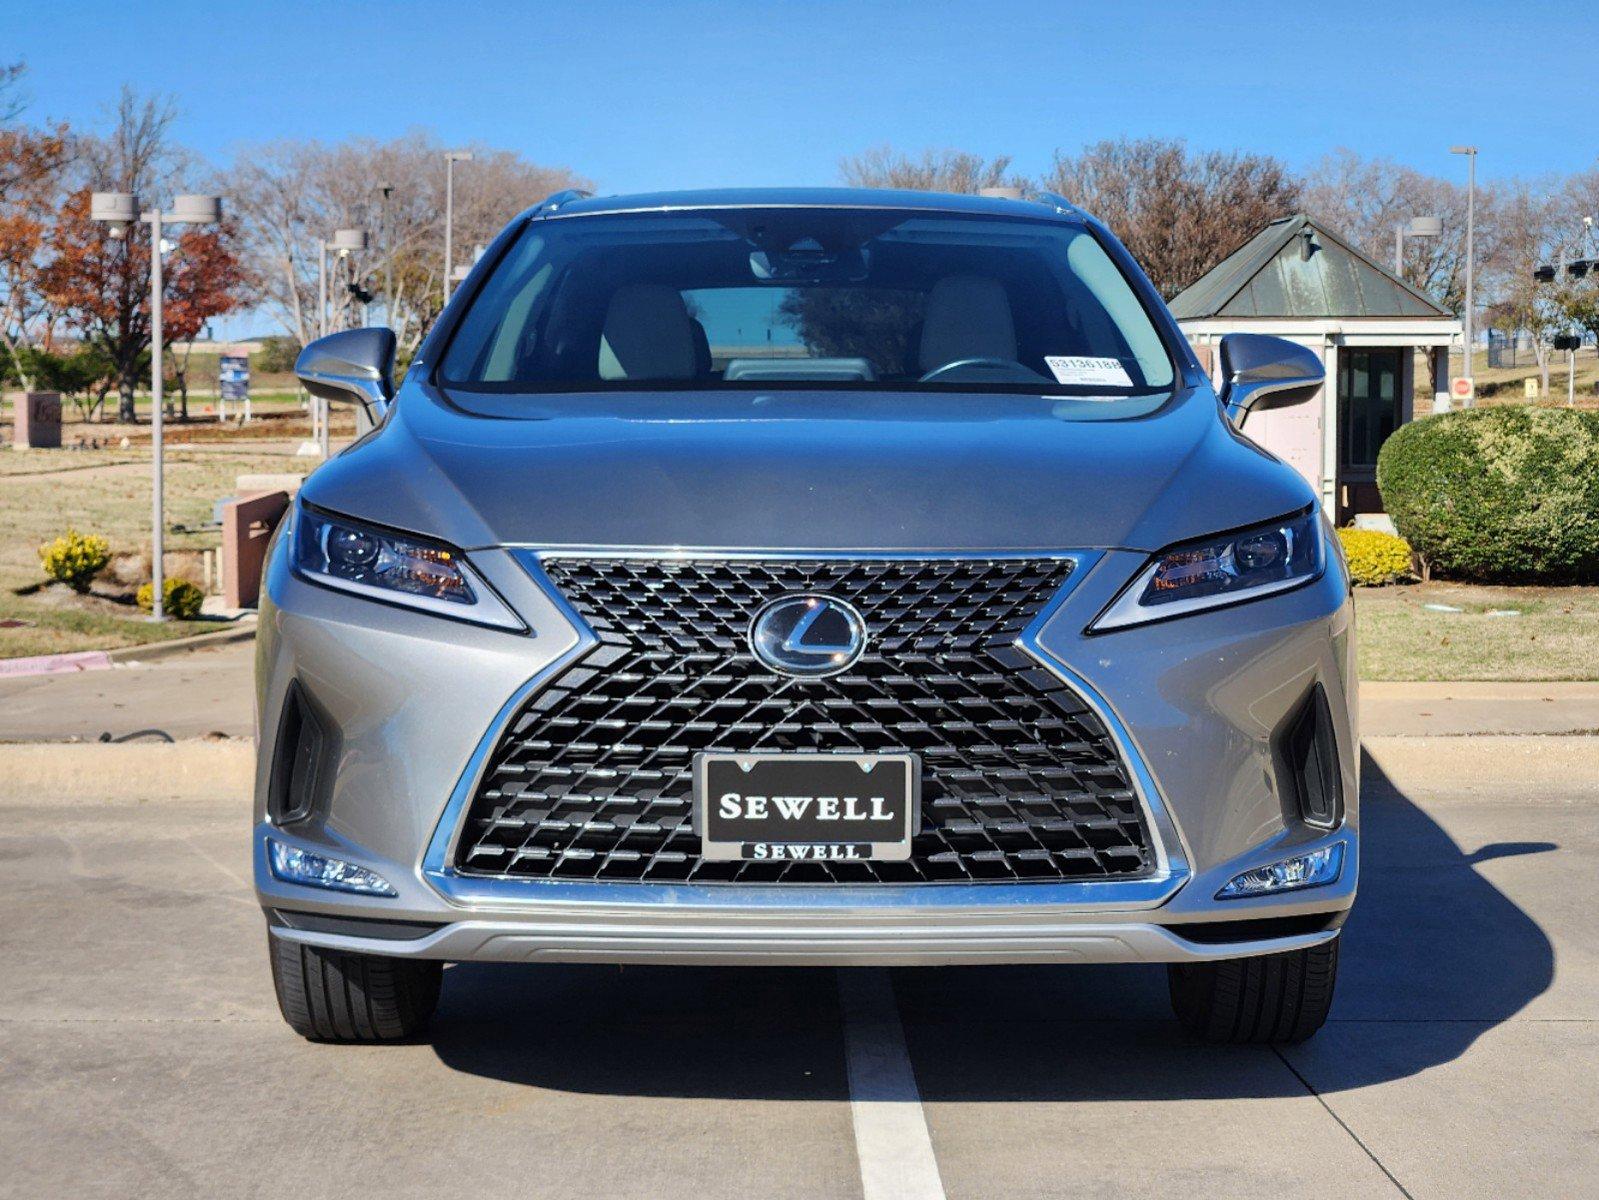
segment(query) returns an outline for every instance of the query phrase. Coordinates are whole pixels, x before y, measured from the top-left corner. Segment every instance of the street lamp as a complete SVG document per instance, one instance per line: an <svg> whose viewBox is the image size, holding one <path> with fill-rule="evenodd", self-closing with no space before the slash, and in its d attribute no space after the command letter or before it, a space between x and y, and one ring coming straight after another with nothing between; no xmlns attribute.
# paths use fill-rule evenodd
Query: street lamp
<svg viewBox="0 0 1599 1200"><path fill-rule="evenodd" d="M394 187L392 183L385 181L378 185L382 198L381 219L385 277L384 286L385 311L386 323L392 328L398 329L394 314L393 269L394 246L390 202Z"/></svg>
<svg viewBox="0 0 1599 1200"><path fill-rule="evenodd" d="M162 315L163 283L162 240L163 224L215 225L221 218L221 198L214 195L185 194L174 197L172 213L163 214L159 207L139 213L135 197L130 193L98 192L91 196L91 218L107 224L112 238L124 238L136 220L151 227L151 277L152 509L152 622L164 621L164 429Z"/></svg>
<svg viewBox="0 0 1599 1200"><path fill-rule="evenodd" d="M1443 224L1441 218L1434 216L1412 218L1408 223L1397 226L1395 233L1395 273L1403 282L1404 276L1404 242L1406 237L1419 238L1440 237L1443 231Z"/></svg>
<svg viewBox="0 0 1599 1200"><path fill-rule="evenodd" d="M330 331L330 320L327 269L328 253L333 250L342 261L351 253L366 250L368 242L366 231L357 229L338 229L331 239L319 242L319 293L318 326L319 336L326 336ZM316 427L316 437L321 455L325 460L330 454L329 403L325 398L316 398L313 414L313 422Z"/></svg>
<svg viewBox="0 0 1599 1200"><path fill-rule="evenodd" d="M1452 146L1449 153L1465 155L1468 161L1468 199L1466 233L1466 269L1464 311L1464 334L1465 338L1464 375L1468 379L1473 378L1473 359L1474 259L1474 214L1475 160L1479 150L1474 146ZM1473 402L1467 399L1466 406L1471 406Z"/></svg>
<svg viewBox="0 0 1599 1200"><path fill-rule="evenodd" d="M446 170L446 195L445 240L443 295L444 303L448 303L452 288L454 264L453 259L453 174L455 162L471 161L473 157L472 151L460 150L445 152Z"/></svg>

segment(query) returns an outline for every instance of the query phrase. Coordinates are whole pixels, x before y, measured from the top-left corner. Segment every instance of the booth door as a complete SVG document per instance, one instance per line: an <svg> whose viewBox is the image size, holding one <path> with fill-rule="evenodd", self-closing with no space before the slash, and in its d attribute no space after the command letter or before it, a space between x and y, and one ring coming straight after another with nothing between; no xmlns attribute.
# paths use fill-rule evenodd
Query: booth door
<svg viewBox="0 0 1599 1200"><path fill-rule="evenodd" d="M1341 525L1360 512L1382 512L1382 502L1374 480L1378 451L1403 420L1403 400L1402 375L1404 352L1400 349L1346 348L1338 354L1337 409L1339 414L1338 445L1339 476L1337 521Z"/></svg>

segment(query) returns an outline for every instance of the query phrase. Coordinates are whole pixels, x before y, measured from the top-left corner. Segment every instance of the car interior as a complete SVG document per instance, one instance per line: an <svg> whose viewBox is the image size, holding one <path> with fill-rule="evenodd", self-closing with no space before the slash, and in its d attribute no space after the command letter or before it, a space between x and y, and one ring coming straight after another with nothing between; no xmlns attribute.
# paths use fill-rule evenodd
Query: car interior
<svg viewBox="0 0 1599 1200"><path fill-rule="evenodd" d="M905 214L873 213L866 229L859 214L830 223L810 213L755 225L742 213L742 228L700 217L675 237L607 236L608 218L569 223L593 227L550 242L520 270L514 261L501 269L473 304L499 319L483 322L470 312L445 358L449 381L577 387L680 384L749 386L804 385L1057 387L1049 356L1111 356L1123 363L1134 392L1169 386L1169 363L1159 351L1164 378L1151 378L1149 346L1134 350L1106 305L1066 262L1061 227L1019 224L997 236L967 236L958 221L936 231L904 231Z"/></svg>

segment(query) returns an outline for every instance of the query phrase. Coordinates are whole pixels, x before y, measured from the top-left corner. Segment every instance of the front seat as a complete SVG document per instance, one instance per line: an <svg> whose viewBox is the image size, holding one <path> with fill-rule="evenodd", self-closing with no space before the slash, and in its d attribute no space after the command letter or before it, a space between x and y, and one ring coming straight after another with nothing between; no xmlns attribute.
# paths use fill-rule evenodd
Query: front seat
<svg viewBox="0 0 1599 1200"><path fill-rule="evenodd" d="M994 278L970 274L959 274L941 278L929 292L918 354L918 366L923 374L961 359L988 358L1016 361L1017 341L1011 308L1004 286Z"/></svg>
<svg viewBox="0 0 1599 1200"><path fill-rule="evenodd" d="M601 380L668 380L693 378L697 372L695 337L692 322L680 293L674 287L658 284L626 284L617 289L611 299L600 341L598 371Z"/></svg>

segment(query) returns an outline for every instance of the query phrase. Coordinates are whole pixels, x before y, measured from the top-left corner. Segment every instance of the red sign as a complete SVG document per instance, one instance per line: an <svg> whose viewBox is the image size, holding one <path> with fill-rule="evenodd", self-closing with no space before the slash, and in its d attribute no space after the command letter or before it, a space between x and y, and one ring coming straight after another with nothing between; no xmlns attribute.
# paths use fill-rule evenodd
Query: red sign
<svg viewBox="0 0 1599 1200"><path fill-rule="evenodd" d="M1466 401L1473 400L1475 396L1474 379L1467 377L1454 377L1451 382L1450 393L1453 398Z"/></svg>

